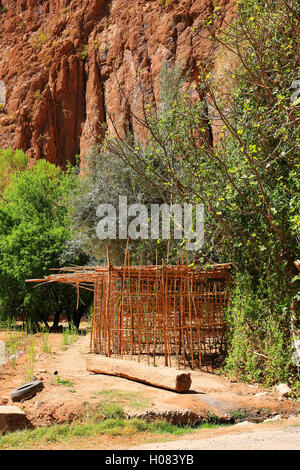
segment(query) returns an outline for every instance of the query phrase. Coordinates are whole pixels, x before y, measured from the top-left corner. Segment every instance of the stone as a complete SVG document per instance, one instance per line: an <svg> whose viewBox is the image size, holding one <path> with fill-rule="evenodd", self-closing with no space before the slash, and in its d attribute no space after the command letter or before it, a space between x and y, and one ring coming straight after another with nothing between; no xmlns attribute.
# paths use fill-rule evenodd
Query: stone
<svg viewBox="0 0 300 470"><path fill-rule="evenodd" d="M260 392L256 394L253 396L260 398L260 397L264 397L268 395L268 393L266 392Z"/></svg>
<svg viewBox="0 0 300 470"><path fill-rule="evenodd" d="M236 423L235 426L237 427L241 427L246 426L252 424L250 421L241 421L243 422Z"/></svg>
<svg viewBox="0 0 300 470"><path fill-rule="evenodd" d="M271 418L269 418L263 421L263 423L277 421L281 419L281 415L279 414Z"/></svg>
<svg viewBox="0 0 300 470"><path fill-rule="evenodd" d="M295 366L299 367L300 365L300 339L298 339L293 341L292 350L292 359Z"/></svg>
<svg viewBox="0 0 300 470"><path fill-rule="evenodd" d="M0 397L0 405L4 405L8 404L9 400L9 398L7 397L2 396L4 397Z"/></svg>
<svg viewBox="0 0 300 470"><path fill-rule="evenodd" d="M3 105L6 103L6 87L4 81L0 80L0 104Z"/></svg>
<svg viewBox="0 0 300 470"><path fill-rule="evenodd" d="M276 392L282 397L286 397L290 394L291 390L288 386L287 384L281 383L276 386Z"/></svg>
<svg viewBox="0 0 300 470"><path fill-rule="evenodd" d="M0 434L13 431L25 429L30 424L27 419L24 411L19 408L15 406L0 406Z"/></svg>
<svg viewBox="0 0 300 470"><path fill-rule="evenodd" d="M43 405L44 402L40 401L36 401L33 406L34 408L35 409L36 409Z"/></svg>
<svg viewBox="0 0 300 470"><path fill-rule="evenodd" d="M39 374L37 374L35 375L33 380L42 381L43 381L43 377Z"/></svg>

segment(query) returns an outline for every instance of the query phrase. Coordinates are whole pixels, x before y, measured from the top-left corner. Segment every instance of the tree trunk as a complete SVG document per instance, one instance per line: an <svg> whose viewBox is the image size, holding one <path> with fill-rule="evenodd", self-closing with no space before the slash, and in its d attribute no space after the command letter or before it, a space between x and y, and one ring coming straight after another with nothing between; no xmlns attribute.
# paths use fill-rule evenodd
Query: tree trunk
<svg viewBox="0 0 300 470"><path fill-rule="evenodd" d="M91 358L86 359L87 370L94 373L110 375L125 378L146 384L178 392L186 392L190 389L191 383L190 373L186 372L185 373L173 368L155 367L149 366L146 364L137 362L107 358L99 355L92 355Z"/></svg>
<svg viewBox="0 0 300 470"><path fill-rule="evenodd" d="M84 314L86 309L86 305L81 305L74 313L72 319L73 324L77 330L78 329L79 329L81 319Z"/></svg>
<svg viewBox="0 0 300 470"><path fill-rule="evenodd" d="M60 319L60 313L61 312L57 311L56 310L53 324L53 328L58 328Z"/></svg>

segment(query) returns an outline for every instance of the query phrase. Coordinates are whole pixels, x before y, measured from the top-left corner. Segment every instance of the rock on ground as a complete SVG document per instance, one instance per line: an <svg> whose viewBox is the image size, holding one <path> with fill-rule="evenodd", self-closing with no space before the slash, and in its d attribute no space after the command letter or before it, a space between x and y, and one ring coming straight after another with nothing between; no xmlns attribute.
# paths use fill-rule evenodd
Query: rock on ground
<svg viewBox="0 0 300 470"><path fill-rule="evenodd" d="M0 434L13 431L20 430L26 428L29 424L24 411L19 408L15 406L0 406Z"/></svg>
<svg viewBox="0 0 300 470"><path fill-rule="evenodd" d="M290 394L291 390L287 385L287 384L282 383L278 385L277 384L276 389L277 393L279 393L281 397L286 397Z"/></svg>

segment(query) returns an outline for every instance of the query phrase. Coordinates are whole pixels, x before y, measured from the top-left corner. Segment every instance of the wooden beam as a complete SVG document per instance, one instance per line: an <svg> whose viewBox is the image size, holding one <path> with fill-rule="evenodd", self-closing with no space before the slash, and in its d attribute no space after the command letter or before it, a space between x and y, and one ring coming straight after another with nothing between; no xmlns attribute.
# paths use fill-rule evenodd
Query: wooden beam
<svg viewBox="0 0 300 470"><path fill-rule="evenodd" d="M190 373L186 372L185 373L173 368L153 367L139 362L122 360L109 358L97 355L91 355L86 361L87 370L96 374L102 374L115 376L124 378L150 385L174 391L181 393L189 391L191 384L191 378Z"/></svg>

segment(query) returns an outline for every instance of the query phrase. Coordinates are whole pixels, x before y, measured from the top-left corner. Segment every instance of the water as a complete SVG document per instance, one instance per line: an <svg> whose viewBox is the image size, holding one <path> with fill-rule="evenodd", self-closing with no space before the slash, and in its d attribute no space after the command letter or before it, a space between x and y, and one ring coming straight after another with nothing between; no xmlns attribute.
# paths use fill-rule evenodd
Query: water
<svg viewBox="0 0 300 470"><path fill-rule="evenodd" d="M6 352L5 343L2 341L0 341L0 366L1 366L7 363L6 359Z"/></svg>

